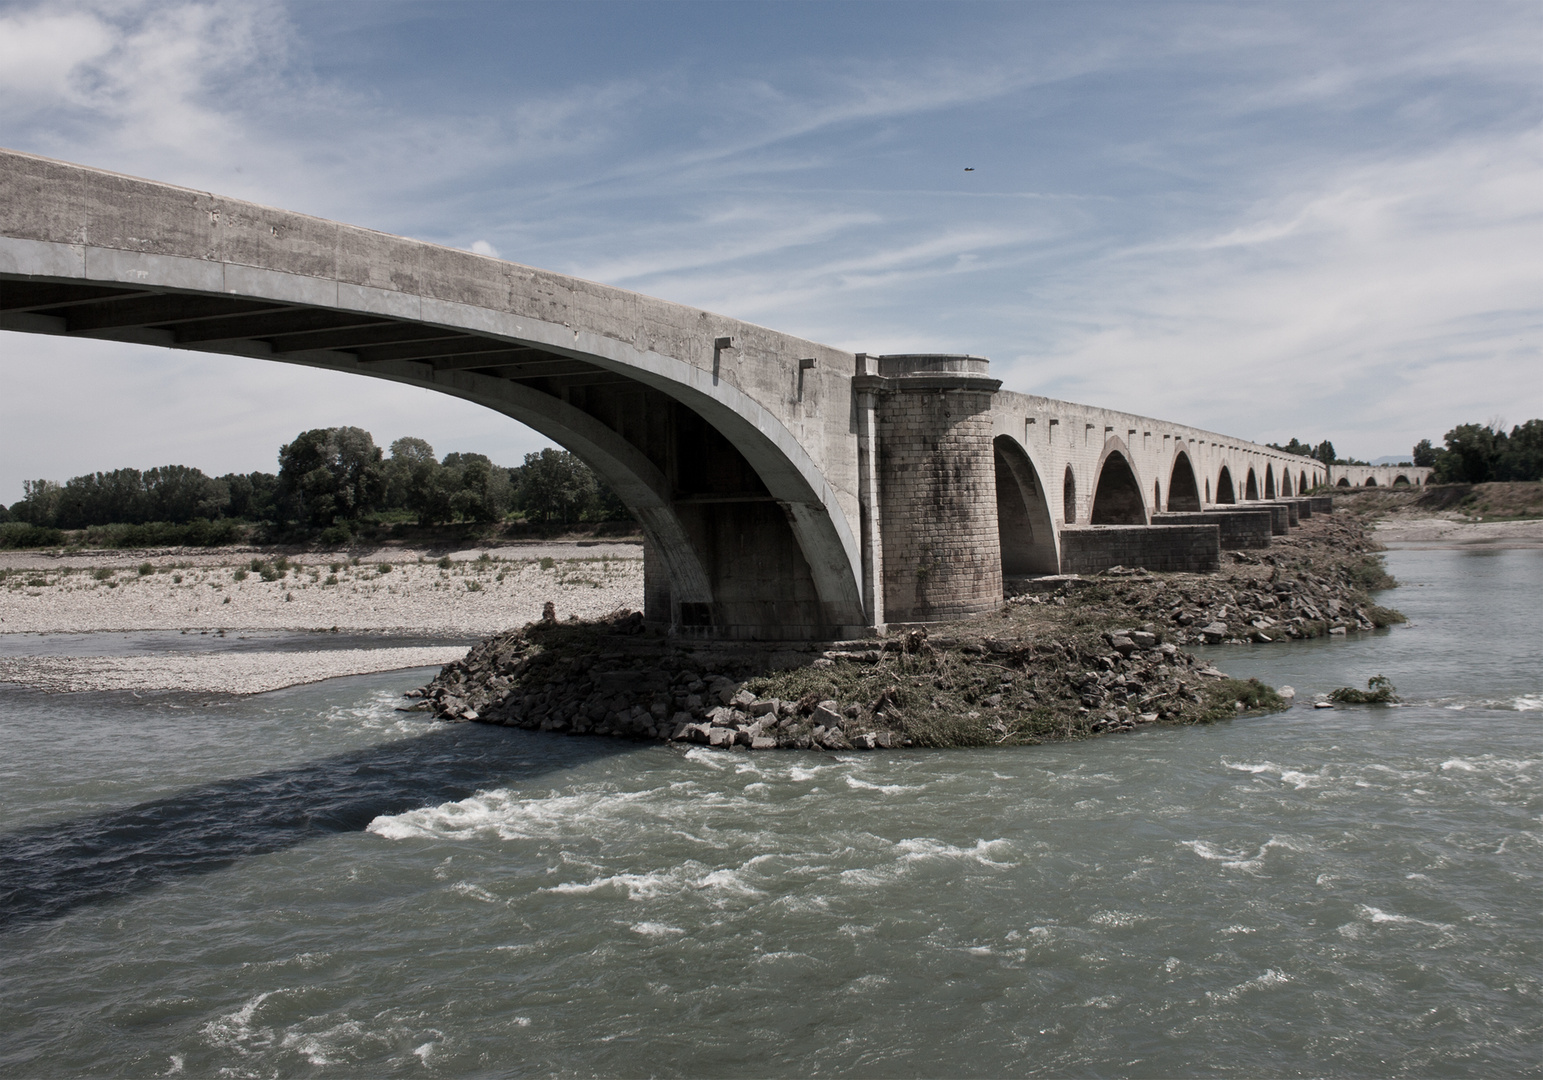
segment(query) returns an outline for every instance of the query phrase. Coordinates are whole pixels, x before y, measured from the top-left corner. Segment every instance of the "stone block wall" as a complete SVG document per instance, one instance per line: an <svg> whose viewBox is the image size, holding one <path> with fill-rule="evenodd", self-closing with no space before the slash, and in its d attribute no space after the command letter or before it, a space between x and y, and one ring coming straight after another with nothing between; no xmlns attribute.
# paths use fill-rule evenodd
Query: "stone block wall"
<svg viewBox="0 0 1543 1080"><path fill-rule="evenodd" d="M1154 515L1154 524L1175 525L1203 525L1212 524L1218 527L1221 547L1230 550L1269 548L1273 532L1271 515L1264 510L1208 511L1197 513L1167 513Z"/></svg>
<svg viewBox="0 0 1543 1080"><path fill-rule="evenodd" d="M876 407L879 485L883 530L883 574L886 620L892 622L937 621L989 611L1000 605L1003 596L993 440L992 392L983 388L899 387L878 395Z"/></svg>
<svg viewBox="0 0 1543 1080"><path fill-rule="evenodd" d="M1063 574L1093 574L1114 566L1141 567L1155 571L1209 573L1220 568L1221 537L1219 525L1209 521L1203 524L1104 526L1067 527L1061 533Z"/></svg>

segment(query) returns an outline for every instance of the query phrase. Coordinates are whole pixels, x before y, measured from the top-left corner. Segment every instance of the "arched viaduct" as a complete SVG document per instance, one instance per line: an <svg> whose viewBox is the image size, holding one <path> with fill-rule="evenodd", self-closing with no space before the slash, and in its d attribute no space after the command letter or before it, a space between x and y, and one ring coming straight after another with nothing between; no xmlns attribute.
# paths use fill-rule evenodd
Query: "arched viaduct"
<svg viewBox="0 0 1543 1080"><path fill-rule="evenodd" d="M1338 488L1421 486L1428 484L1433 468L1408 465L1359 466L1353 465L1335 465L1330 468L1329 485Z"/></svg>
<svg viewBox="0 0 1543 1080"><path fill-rule="evenodd" d="M1167 537L1217 526L1165 525L1160 512L1191 513L1292 497L1328 481L1320 464L1233 437L1158 420L1001 390L983 358L856 355L722 316L558 274L308 216L0 149L0 329L127 341L315 366L421 386L476 402L527 424L585 459L630 507L645 533L645 614L680 633L752 638L849 636L891 622L936 620L990 610L1002 601L1004 575L1057 573L1077 549L1084 570L1111 525Z"/></svg>

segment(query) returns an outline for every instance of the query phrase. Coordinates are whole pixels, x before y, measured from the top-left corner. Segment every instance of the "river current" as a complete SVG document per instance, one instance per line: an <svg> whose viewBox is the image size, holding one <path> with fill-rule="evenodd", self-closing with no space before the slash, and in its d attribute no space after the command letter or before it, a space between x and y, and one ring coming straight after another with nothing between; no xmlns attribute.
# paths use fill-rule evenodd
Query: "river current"
<svg viewBox="0 0 1543 1080"><path fill-rule="evenodd" d="M1345 640L1206 650L1224 670L1296 687L1297 700L1385 673L1408 704L1311 709L1050 746L956 752L732 753L429 722L393 707L431 671L351 678L251 697L0 692L0 1075L51 1076L527 1075L1502 1075L1543 1072L1543 550L1495 552L1393 551L1387 561L1404 586L1381 598L1411 616L1407 627Z"/></svg>

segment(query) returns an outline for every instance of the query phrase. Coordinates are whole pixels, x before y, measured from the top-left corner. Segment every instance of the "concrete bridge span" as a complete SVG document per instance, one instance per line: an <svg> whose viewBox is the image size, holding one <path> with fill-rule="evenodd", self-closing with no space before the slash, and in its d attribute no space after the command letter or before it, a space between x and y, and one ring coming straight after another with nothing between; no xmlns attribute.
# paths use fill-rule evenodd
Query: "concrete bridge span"
<svg viewBox="0 0 1543 1080"><path fill-rule="evenodd" d="M583 457L630 507L644 530L646 617L686 634L773 638L843 637L894 621L929 621L993 609L1002 598L1003 575L1058 572L1073 534L1086 555L1088 529L1152 524L1154 514L1294 496L1327 480L1321 466L1247 441L1149 418L1003 391L981 357L856 355L727 317L559 274L232 199L0 149L0 330L108 339L281 361L418 385L476 402L523 422Z"/></svg>

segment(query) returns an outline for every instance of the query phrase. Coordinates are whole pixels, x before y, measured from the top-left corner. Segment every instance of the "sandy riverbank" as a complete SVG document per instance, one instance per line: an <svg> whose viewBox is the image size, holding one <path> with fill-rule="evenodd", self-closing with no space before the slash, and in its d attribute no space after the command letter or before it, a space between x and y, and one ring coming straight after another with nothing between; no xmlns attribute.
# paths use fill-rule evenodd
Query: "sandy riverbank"
<svg viewBox="0 0 1543 1080"><path fill-rule="evenodd" d="M1543 519L1484 522L1472 522L1444 517L1416 517L1396 516L1377 521L1372 534L1377 541L1391 548L1412 549L1484 549L1491 550L1543 548Z"/></svg>
<svg viewBox="0 0 1543 1080"><path fill-rule="evenodd" d="M115 690L256 693L340 676L441 665L463 656L467 644L392 646L391 638L406 635L471 640L535 620L549 600L562 617L593 618L624 607L642 606L642 547L625 543L545 543L452 553L448 568L428 552L394 547L344 556L298 555L280 573L273 552L241 549L146 552L0 553L0 645L8 635L142 631L361 630L382 635L381 647L267 652L212 649L201 653L153 649L132 655L0 656L0 681L51 691ZM251 566L254 559L265 565L270 581Z"/></svg>

